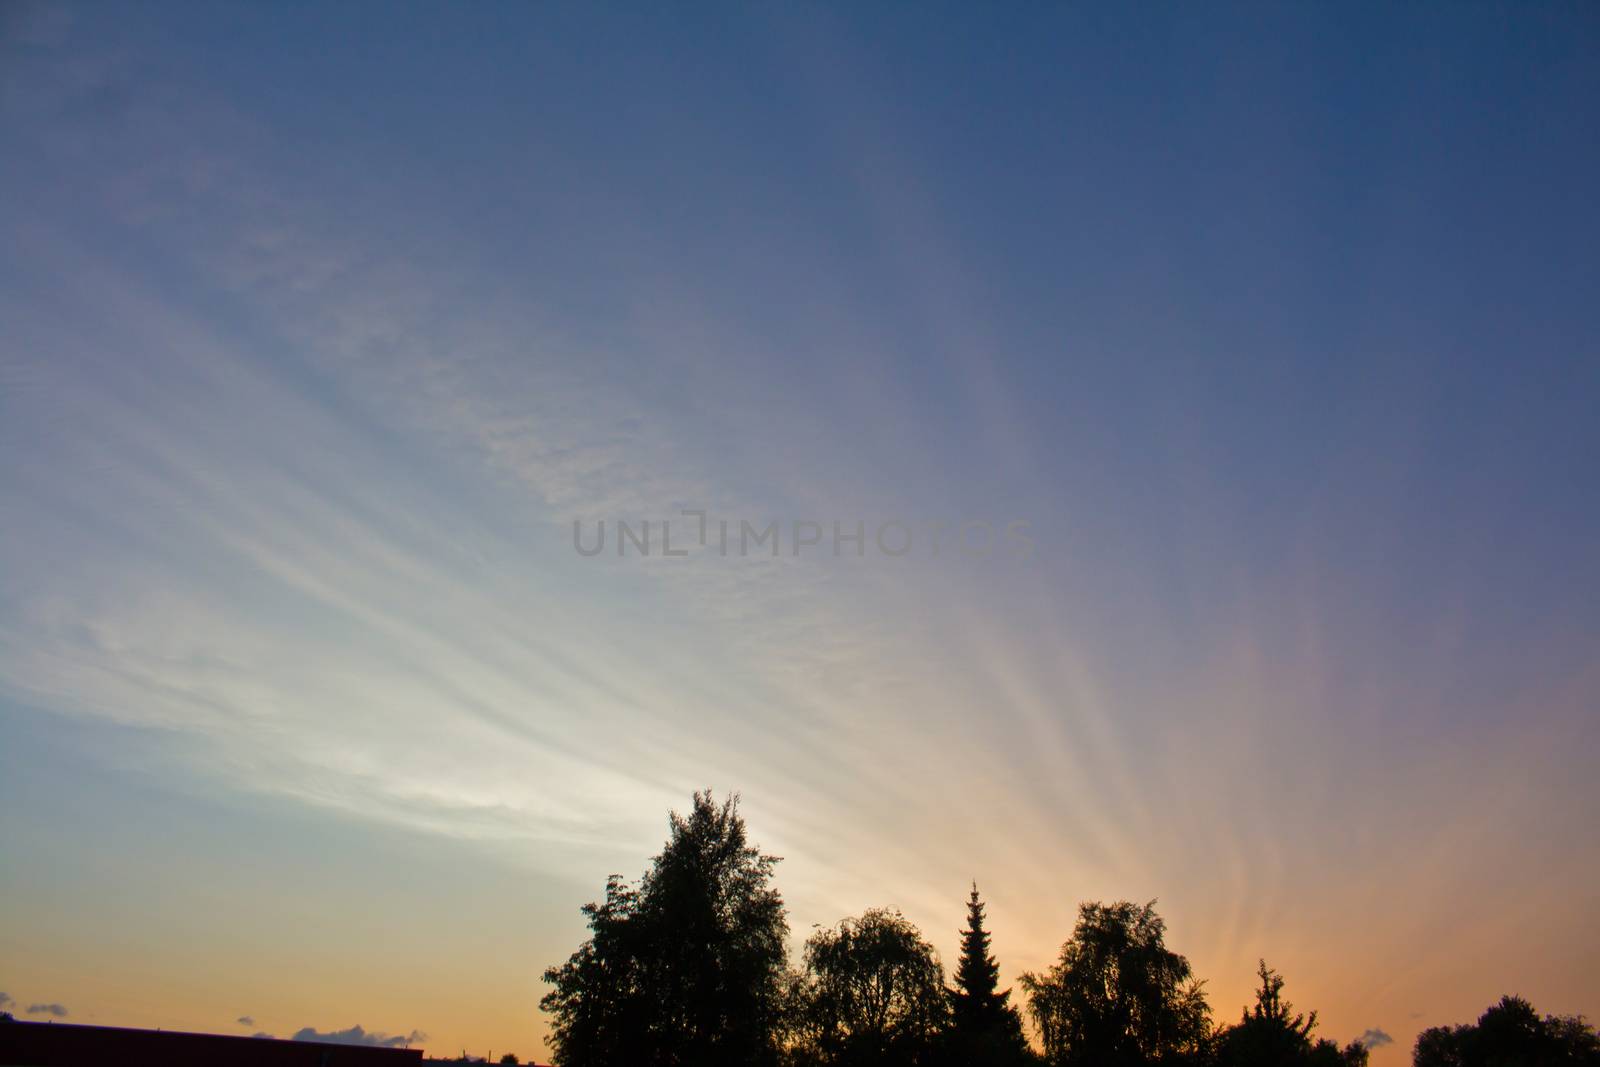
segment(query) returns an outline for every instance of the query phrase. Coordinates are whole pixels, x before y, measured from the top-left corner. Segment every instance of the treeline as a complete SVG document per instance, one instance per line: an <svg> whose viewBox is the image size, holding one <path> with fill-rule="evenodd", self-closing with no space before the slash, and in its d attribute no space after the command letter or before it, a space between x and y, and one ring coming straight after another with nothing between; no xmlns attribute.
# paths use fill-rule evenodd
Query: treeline
<svg viewBox="0 0 1600 1067"><path fill-rule="evenodd" d="M542 1008L552 1016L552 1049L560 1067L1089 1067L1365 1067L1369 1051L1359 1040L1342 1045L1315 1035L1316 1013L1298 1013L1282 995L1284 979L1262 962L1255 1001L1233 1025L1215 1025L1200 982L1183 956L1166 948L1164 924L1152 904L1086 903L1054 967L1021 977L1021 1007L1001 988L977 886L970 891L960 956L949 985L937 954L912 923L894 910L873 909L812 934L796 967L788 961L785 907L771 880L777 860L749 844L735 796L718 805L709 792L696 794L689 814L671 813L669 840L636 887L612 875L602 900L583 907L591 935L565 963L545 970ZM1540 1067L1546 1064L1600 1065L1600 1043L1582 1018L1541 1018L1524 1002L1507 997L1473 1026L1430 1030L1419 1037L1414 1055L1417 1067ZM1025 1034L1024 1010L1035 1040Z"/></svg>

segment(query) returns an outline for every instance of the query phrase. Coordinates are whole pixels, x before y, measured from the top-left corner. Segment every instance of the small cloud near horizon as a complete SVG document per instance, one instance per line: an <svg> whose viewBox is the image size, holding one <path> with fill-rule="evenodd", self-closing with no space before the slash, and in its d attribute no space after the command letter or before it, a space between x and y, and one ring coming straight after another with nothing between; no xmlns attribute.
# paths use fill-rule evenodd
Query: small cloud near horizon
<svg viewBox="0 0 1600 1067"><path fill-rule="evenodd" d="M252 1027L255 1025L255 1021L252 1016L246 1015L242 1015L236 1019L236 1024L247 1027Z"/></svg>
<svg viewBox="0 0 1600 1067"><path fill-rule="evenodd" d="M1369 1028L1357 1038L1355 1042L1370 1050L1392 1044L1394 1039L1390 1035L1380 1028Z"/></svg>
<svg viewBox="0 0 1600 1067"><path fill-rule="evenodd" d="M49 1003L36 1003L29 1006L25 1011L29 1014L46 1014L57 1018L66 1017L68 1013L68 1009L57 1001Z"/></svg>
<svg viewBox="0 0 1600 1067"><path fill-rule="evenodd" d="M4 1010L9 1005L13 1004L15 1002L8 992L0 991L0 1010Z"/></svg>
<svg viewBox="0 0 1600 1067"><path fill-rule="evenodd" d="M359 1024L345 1030L326 1032L317 1031L314 1027L307 1026L294 1033L292 1040L378 1047L395 1048L425 1041L428 1035L418 1030L412 1030L408 1035L391 1035L376 1031L367 1032Z"/></svg>

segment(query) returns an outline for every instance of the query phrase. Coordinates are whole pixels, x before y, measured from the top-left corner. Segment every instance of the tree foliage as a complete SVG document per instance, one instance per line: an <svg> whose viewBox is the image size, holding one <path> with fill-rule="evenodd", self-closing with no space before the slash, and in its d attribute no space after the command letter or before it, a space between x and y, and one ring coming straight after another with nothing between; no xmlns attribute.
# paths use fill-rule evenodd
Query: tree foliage
<svg viewBox="0 0 1600 1067"><path fill-rule="evenodd" d="M1209 1036L1209 1013L1201 983L1194 980L1188 960L1164 946L1164 923L1151 904L1120 902L1111 905L1083 903L1073 937L1063 946L1058 963L1043 975L1029 974L1021 978L1048 1062L1055 1065L1097 1064L1106 1067L1131 1067L1174 1062L1203 1050Z"/></svg>
<svg viewBox="0 0 1600 1067"><path fill-rule="evenodd" d="M1368 1057L1366 1048L1353 1042L1342 1049L1331 1040L1311 1038L1317 1023L1317 1012L1296 1013L1292 1004L1282 997L1284 978L1261 960L1257 971L1261 984L1256 993L1256 1005L1244 1009L1240 1023L1221 1032L1216 1039L1216 1062L1222 1067L1365 1067Z"/></svg>
<svg viewBox="0 0 1600 1067"><path fill-rule="evenodd" d="M819 930L805 944L805 975L796 988L801 1053L812 1062L834 1065L878 1064L893 1065L929 1064L937 1057L939 1040L949 1021L942 966L933 948L898 911L872 908L859 917L844 920L835 927Z"/></svg>
<svg viewBox="0 0 1600 1067"><path fill-rule="evenodd" d="M697 793L688 814L670 813L668 840L636 886L611 875L601 900L583 906L590 935L568 960L543 972L551 989L539 1003L551 1016L551 1048L560 1067L1016 1067L1039 1062L1008 991L1001 989L983 902L973 884L952 985L947 989L938 955L913 924L897 911L874 909L816 932L805 944L802 970L788 967L786 909L771 880L778 859L750 845L735 795L718 804L709 792ZM1020 980L1046 1064L1064 1067L1367 1067L1367 1047L1316 1038L1317 1012L1298 1012L1284 996L1284 977L1260 961L1258 991L1236 1025L1213 1031L1203 989L1184 957L1166 948L1164 924L1153 905L1082 903L1077 922L1054 967ZM1600 1067L1600 1038L1582 1016L1541 1016L1523 999L1507 995L1471 1024L1423 1030L1413 1048L1414 1067Z"/></svg>
<svg viewBox="0 0 1600 1067"><path fill-rule="evenodd" d="M955 972L955 984L950 993L952 1011L949 1050L953 1061L964 1064L1013 1064L1025 1062L1031 1058L1017 1009L1010 1004L1010 990L998 990L999 966L990 949L990 936L985 927L985 907L974 883L968 901L968 922L961 934L961 954Z"/></svg>
<svg viewBox="0 0 1600 1067"><path fill-rule="evenodd" d="M671 814L669 839L636 890L614 875L607 882L604 901L583 907L592 936L563 965L546 970L543 979L554 987L540 1003L552 1016L552 1047L561 1067L622 1064L641 1067L706 1067L760 1065L776 1062L787 927L782 899L769 883L777 859L749 845L735 796L717 806L709 792L697 793L688 815Z"/></svg>
<svg viewBox="0 0 1600 1067"><path fill-rule="evenodd" d="M1552 1067L1568 1065L1600 1067L1600 1038L1582 1016L1540 1016L1528 1001L1516 996L1505 996L1482 1014L1475 1024L1429 1028L1418 1035L1413 1050L1413 1067Z"/></svg>

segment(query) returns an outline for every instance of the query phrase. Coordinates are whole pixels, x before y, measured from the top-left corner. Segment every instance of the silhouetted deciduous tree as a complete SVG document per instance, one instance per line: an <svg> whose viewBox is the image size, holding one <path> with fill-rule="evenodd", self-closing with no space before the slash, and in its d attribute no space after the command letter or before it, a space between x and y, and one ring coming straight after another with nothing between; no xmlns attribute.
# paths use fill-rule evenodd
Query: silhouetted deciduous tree
<svg viewBox="0 0 1600 1067"><path fill-rule="evenodd" d="M1367 1067L1370 1057L1369 1049L1358 1041L1353 1041L1341 1047L1331 1040L1324 1038L1317 1040L1310 1050L1307 1060L1308 1067Z"/></svg>
<svg viewBox="0 0 1600 1067"><path fill-rule="evenodd" d="M688 816L671 813L669 840L635 891L615 875L607 881L605 901L584 906L592 935L565 964L546 970L544 980L555 987L540 1003L553 1016L552 1046L561 1067L709 1067L776 1063L787 928L781 896L769 884L777 859L749 846L734 796L718 807L708 792L696 794Z"/></svg>
<svg viewBox="0 0 1600 1067"><path fill-rule="evenodd" d="M1413 1050L1413 1067L1551 1067L1573 1065L1600 1067L1600 1041L1593 1028L1581 1016L1541 1018L1529 1002L1519 997L1506 996L1483 1013L1475 1024L1430 1028L1418 1035Z"/></svg>
<svg viewBox="0 0 1600 1067"><path fill-rule="evenodd" d="M936 952L899 912L875 908L810 937L800 972L786 966L787 923L782 899L770 883L777 859L749 845L735 795L718 806L708 792L696 794L688 815L670 814L670 837L636 888L613 874L601 901L583 906L591 935L565 963L545 970L544 980L554 987L539 1003L553 1017L551 1044L560 1067L1012 1067L1038 1062L1000 980L977 887L973 885L953 987L947 989ZM1367 1067L1367 1048L1315 1038L1316 1012L1298 1013L1283 996L1284 978L1260 961L1260 987L1237 1025L1213 1032L1203 990L1184 957L1166 948L1164 923L1150 905L1083 903L1074 932L1053 968L1021 978L1049 1067ZM1527 1001L1507 995L1470 1025L1431 1028L1417 1035L1413 1067L1600 1067L1600 1037L1581 1016L1540 1016Z"/></svg>
<svg viewBox="0 0 1600 1067"><path fill-rule="evenodd" d="M1209 1036L1209 1012L1200 983L1194 980L1187 959L1165 948L1164 924L1151 903L1142 906L1120 901L1111 905L1084 903L1072 938L1063 946L1059 962L1043 975L1025 974L1021 982L1029 997L1029 1010L1038 1026L1047 1062L1065 1067L1091 1063L1100 1067L1135 1067L1178 1062L1203 1052Z"/></svg>
<svg viewBox="0 0 1600 1067"><path fill-rule="evenodd" d="M996 1065L1025 1063L1032 1059L1016 1008L1009 1003L1010 990L998 990L999 966L990 952L990 936L985 927L985 908L974 882L968 901L968 924L961 934L961 955L955 970L955 987L951 990L952 1022L948 1045L951 1061L966 1065Z"/></svg>
<svg viewBox="0 0 1600 1067"><path fill-rule="evenodd" d="M1547 1015L1543 1021L1549 1039L1556 1050L1559 1062L1563 1064L1581 1064L1587 1067L1600 1067L1600 1036L1582 1015L1566 1016Z"/></svg>
<svg viewBox="0 0 1600 1067"><path fill-rule="evenodd" d="M1441 1026L1427 1029L1418 1034L1413 1047L1413 1067L1463 1067L1464 1062L1458 1032L1467 1027L1455 1027Z"/></svg>
<svg viewBox="0 0 1600 1067"><path fill-rule="evenodd" d="M796 988L800 1061L836 1065L925 1065L936 1060L949 1009L943 982L943 971L934 949L921 936L917 928L896 911L875 908L813 935L805 946L805 976Z"/></svg>

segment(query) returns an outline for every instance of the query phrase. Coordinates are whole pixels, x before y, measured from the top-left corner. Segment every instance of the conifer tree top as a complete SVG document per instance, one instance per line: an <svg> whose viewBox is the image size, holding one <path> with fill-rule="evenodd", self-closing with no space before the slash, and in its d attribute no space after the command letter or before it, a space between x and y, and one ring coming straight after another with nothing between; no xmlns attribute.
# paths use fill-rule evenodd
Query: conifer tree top
<svg viewBox="0 0 1600 1067"><path fill-rule="evenodd" d="M958 1018L981 1024L993 1020L1006 1010L1010 990L997 991L999 972L998 964L990 951L990 936L985 927L985 907L974 882L968 901L968 923L961 935L962 951L956 970L955 1010Z"/></svg>

